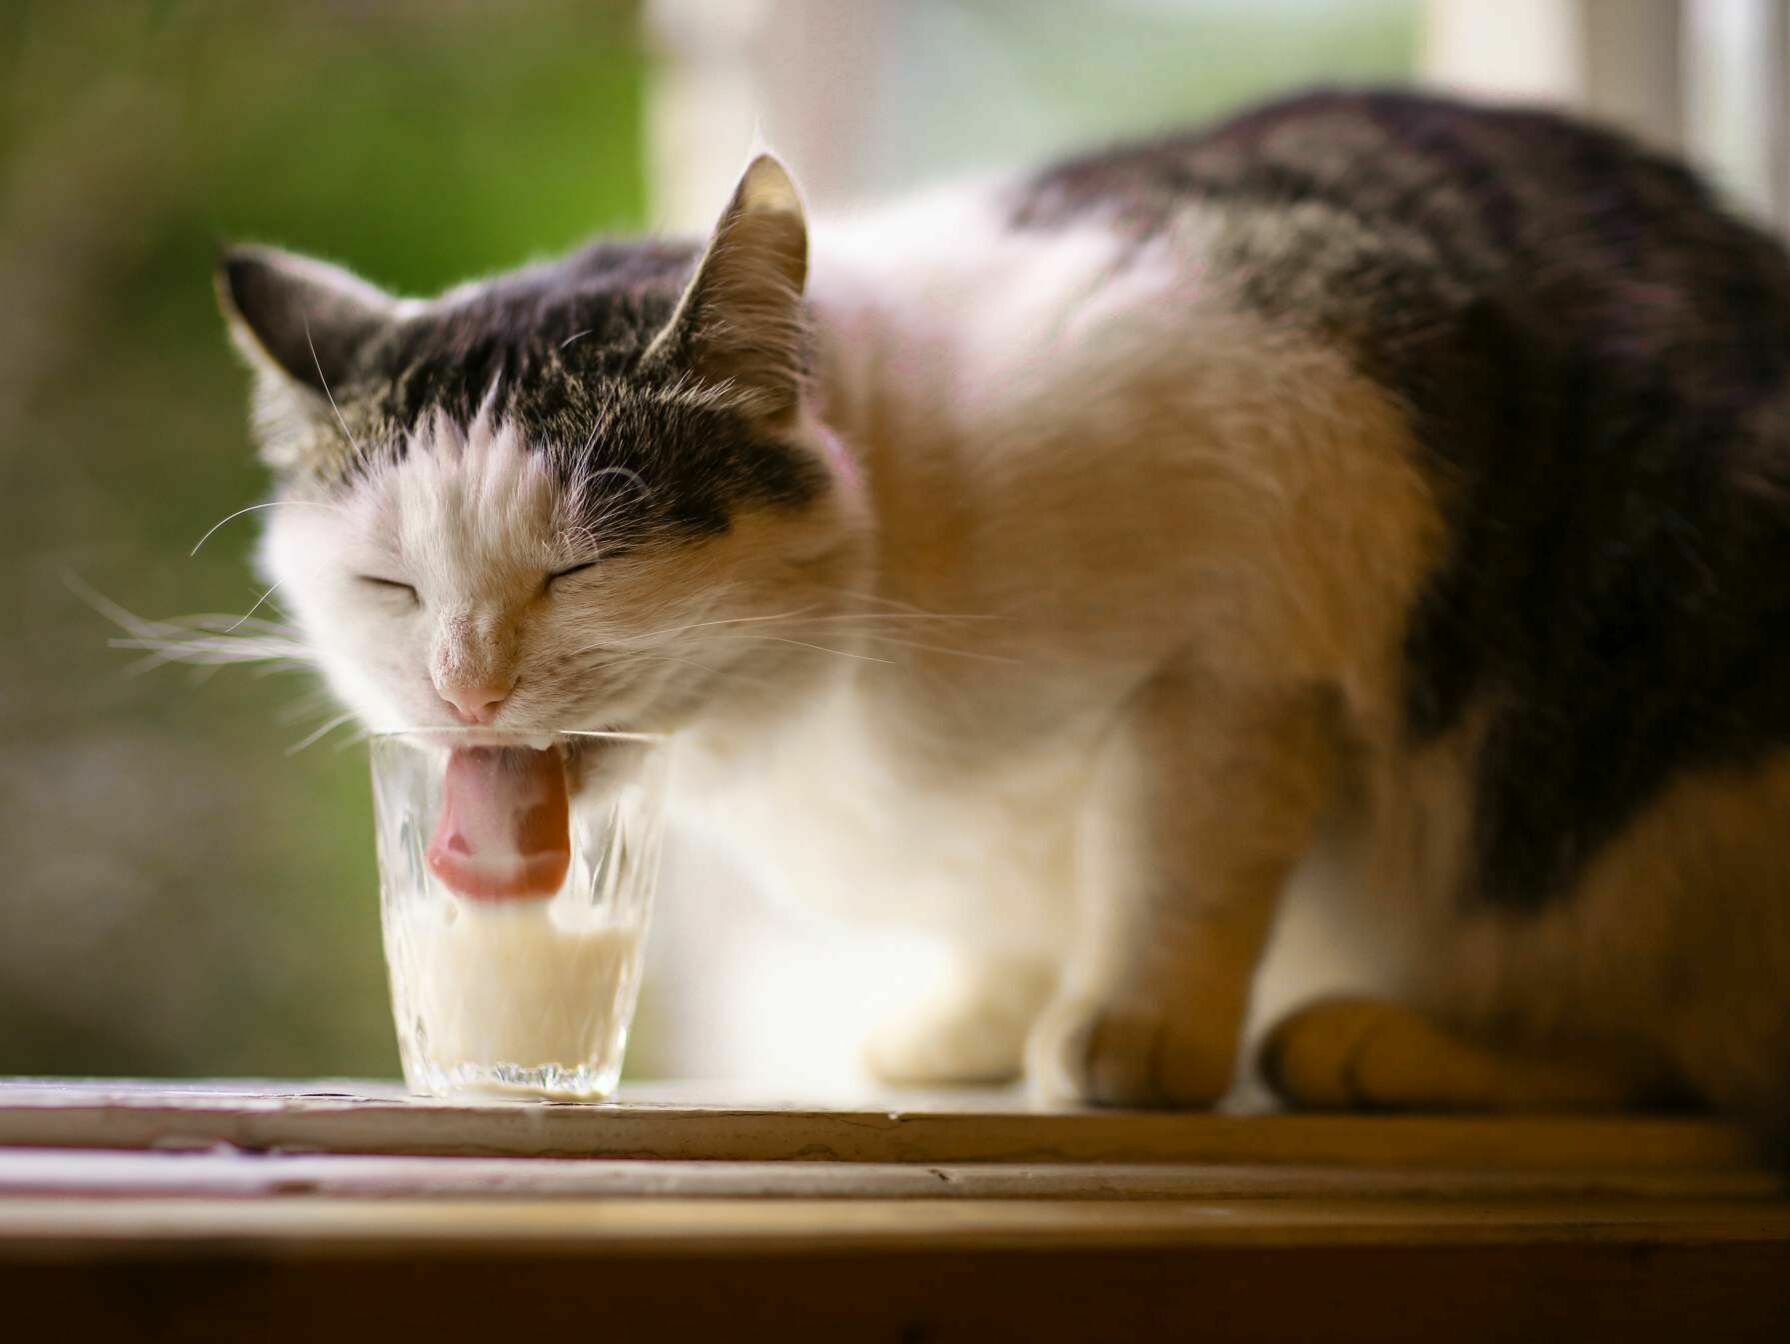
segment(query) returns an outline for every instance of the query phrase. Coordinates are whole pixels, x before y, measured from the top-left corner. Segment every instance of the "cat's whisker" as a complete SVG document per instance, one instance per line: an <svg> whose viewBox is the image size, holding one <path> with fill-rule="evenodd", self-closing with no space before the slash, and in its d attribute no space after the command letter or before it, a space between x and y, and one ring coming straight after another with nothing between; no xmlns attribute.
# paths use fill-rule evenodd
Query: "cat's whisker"
<svg viewBox="0 0 1790 1344"><path fill-rule="evenodd" d="M179 661L177 657L165 651L156 651L143 658L126 665L121 671L121 675L128 679L134 679L162 667L171 665ZM110 641L107 647L141 647L126 645L119 641Z"/></svg>
<svg viewBox="0 0 1790 1344"><path fill-rule="evenodd" d="M880 622L948 622L980 619L940 613L915 612L911 613L889 612L835 612L810 616L802 615L786 618L798 623L827 623L868 625ZM779 617L745 618L746 619L764 620L783 619Z"/></svg>
<svg viewBox="0 0 1790 1344"><path fill-rule="evenodd" d="M270 659L262 662L253 667L247 674L251 679L264 679L270 676L288 673L316 671L312 662L293 659Z"/></svg>
<svg viewBox="0 0 1790 1344"><path fill-rule="evenodd" d="M71 575L64 575L66 585L105 618L126 632L127 637L108 640L108 647L145 651L151 656L127 667L126 675L135 676L170 663L183 662L202 667L232 663L282 663L307 667L316 659L292 626L252 618L252 612L239 617L228 614L206 614L167 621L152 621L139 617ZM233 631L246 624L256 633L239 635Z"/></svg>
<svg viewBox="0 0 1790 1344"><path fill-rule="evenodd" d="M891 615L931 619L977 621L1001 621L1013 618L990 613L947 613L939 612L877 594L842 588L828 589L835 595L868 604L895 608Z"/></svg>
<svg viewBox="0 0 1790 1344"><path fill-rule="evenodd" d="M781 621L798 617L811 608L806 608L799 612L697 621L681 625L663 628L626 637L629 642L638 642L685 633L692 630L721 626Z"/></svg>
<svg viewBox="0 0 1790 1344"><path fill-rule="evenodd" d="M763 641L780 643L855 660L885 664L891 664L893 660L772 634L730 634L713 637L706 642L742 641Z"/></svg>
<svg viewBox="0 0 1790 1344"><path fill-rule="evenodd" d="M604 650L626 651L632 647L657 639L664 639L694 629L706 627L714 622L701 620L634 634L618 633L605 639L571 650L574 655ZM703 610L712 610L716 603L712 600L703 604ZM757 620L776 618L738 618Z"/></svg>
<svg viewBox="0 0 1790 1344"><path fill-rule="evenodd" d="M216 532L229 523L250 513L281 507L311 507L334 511L340 511L338 506L318 501L290 500L272 500L245 507L230 514L213 525L202 535L189 552L189 558L194 557L203 546Z"/></svg>
<svg viewBox="0 0 1790 1344"><path fill-rule="evenodd" d="M151 666L180 662L198 665L216 665L283 661L296 666L311 666L315 661L310 649L296 641L255 636L181 636L147 635L109 640L108 647L149 652L155 656Z"/></svg>
<svg viewBox="0 0 1790 1344"><path fill-rule="evenodd" d="M777 684L773 679L755 676L740 669L729 667L717 667L690 658L673 655L644 653L611 663L612 667L626 668L638 665L664 663L692 667L713 677L722 679L731 684L746 684L758 689L773 689Z"/></svg>
<svg viewBox="0 0 1790 1344"><path fill-rule="evenodd" d="M1024 660L1008 655L957 649L916 641L905 640L872 632L865 632L865 638L884 644L894 645L919 651L972 660L1011 665L1019 664Z"/></svg>
<svg viewBox="0 0 1790 1344"><path fill-rule="evenodd" d="M284 754L290 758L324 738L331 732L357 718L352 710L331 717L305 737L285 750Z"/></svg>
<svg viewBox="0 0 1790 1344"><path fill-rule="evenodd" d="M274 722L283 725L293 725L325 709L334 702L328 691L319 687L313 687L292 699L274 715Z"/></svg>
<svg viewBox="0 0 1790 1344"><path fill-rule="evenodd" d="M371 730L362 725L335 745L334 751L339 754L365 742L372 736Z"/></svg>
<svg viewBox="0 0 1790 1344"><path fill-rule="evenodd" d="M141 628L158 630L171 634L202 635L221 637L231 635L234 627L240 624L247 625L254 634L241 636L245 638L263 636L301 641L302 635L298 628L290 623L236 617L229 613L193 613L184 616L168 618L155 622L142 622Z"/></svg>
<svg viewBox="0 0 1790 1344"><path fill-rule="evenodd" d="M630 468L617 465L611 465L589 473L583 480L586 485L600 478L608 476L620 476L630 481L642 495L651 496L655 493L647 483L640 473Z"/></svg>
<svg viewBox="0 0 1790 1344"><path fill-rule="evenodd" d="M226 635L232 634L243 625L251 620L255 613L265 604L280 585L277 581L264 591L250 609L228 627L219 633Z"/></svg>
<svg viewBox="0 0 1790 1344"><path fill-rule="evenodd" d="M812 625L828 629L848 629L852 634L896 644L905 643L893 636L878 633L873 627L880 622L946 622L968 619L944 613L921 612L897 613L814 613L811 607L792 611L760 615L702 620L661 628L634 635L619 636L581 647L573 652L579 654L605 650L624 650L654 640L663 640L692 631L766 625L797 633ZM1018 661L1005 656L906 641L912 648L981 660L1003 662ZM865 654L810 644L819 650L881 662L892 661ZM790 635L784 642L804 643Z"/></svg>
<svg viewBox="0 0 1790 1344"><path fill-rule="evenodd" d="M309 317L306 313L303 317L303 329L307 344L322 387L337 422L356 457L364 457L360 446L350 431L333 395L316 350L310 328Z"/></svg>

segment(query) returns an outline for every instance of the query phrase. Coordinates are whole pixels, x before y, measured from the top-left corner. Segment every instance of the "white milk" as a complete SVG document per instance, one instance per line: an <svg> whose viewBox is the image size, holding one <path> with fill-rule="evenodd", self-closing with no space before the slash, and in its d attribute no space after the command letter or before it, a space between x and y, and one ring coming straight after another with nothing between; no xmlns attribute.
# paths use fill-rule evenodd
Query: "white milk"
<svg viewBox="0 0 1790 1344"><path fill-rule="evenodd" d="M387 932L400 1043L406 1058L449 1082L452 1090L534 1095L585 1096L609 1090L619 1067L637 980L642 938L638 927L565 921L555 911L558 901L483 902L451 899L413 903ZM493 1068L578 1070L607 1082L509 1084L484 1072Z"/></svg>

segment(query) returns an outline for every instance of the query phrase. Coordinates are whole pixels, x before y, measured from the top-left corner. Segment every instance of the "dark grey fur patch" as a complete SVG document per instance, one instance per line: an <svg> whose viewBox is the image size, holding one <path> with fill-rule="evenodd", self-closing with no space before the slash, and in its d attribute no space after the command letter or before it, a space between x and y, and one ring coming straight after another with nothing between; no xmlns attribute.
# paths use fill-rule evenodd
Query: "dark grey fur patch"
<svg viewBox="0 0 1790 1344"><path fill-rule="evenodd" d="M1492 109L1402 94L1320 93L1252 111L1211 131L1075 161L1044 172L1014 199L1014 226L1040 229L1092 213L1147 238L1196 200L1220 219L1218 278L1258 312L1337 342L1408 407L1453 538L1408 623L1408 734L1422 744L1483 711L1488 731L1476 763L1475 863L1466 897L1532 910L1569 889L1585 862L1673 779L1687 772L1745 770L1790 741L1790 265L1777 241L1724 215L1691 173L1612 134L1542 112Z"/></svg>
<svg viewBox="0 0 1790 1344"><path fill-rule="evenodd" d="M604 515L613 546L623 537L670 530L698 536L726 530L732 511L745 504L800 505L818 496L825 479L819 467L754 420L692 395L670 395L686 375L673 363L646 365L641 356L671 316L698 257L696 246L661 242L607 243L588 247L562 260L502 276L430 305L424 312L390 327L362 350L350 385L336 394L349 405L363 451L370 457L404 453L406 435L436 413L467 424L488 400L497 417L517 423L531 446L557 449L569 487L590 481L589 500ZM366 458L349 458L346 480L368 464Z"/></svg>

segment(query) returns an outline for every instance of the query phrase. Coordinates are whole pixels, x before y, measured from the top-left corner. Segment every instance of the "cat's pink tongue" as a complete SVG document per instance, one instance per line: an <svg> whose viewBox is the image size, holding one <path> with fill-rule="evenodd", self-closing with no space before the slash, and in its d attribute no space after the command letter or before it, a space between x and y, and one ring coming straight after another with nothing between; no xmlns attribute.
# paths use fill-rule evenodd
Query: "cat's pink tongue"
<svg viewBox="0 0 1790 1344"><path fill-rule="evenodd" d="M557 746L542 750L520 747L465 747L452 750L444 778L441 813L425 855L430 869L453 890L466 897L483 900L542 899L555 896L564 881L570 858L569 809L564 764Z"/></svg>

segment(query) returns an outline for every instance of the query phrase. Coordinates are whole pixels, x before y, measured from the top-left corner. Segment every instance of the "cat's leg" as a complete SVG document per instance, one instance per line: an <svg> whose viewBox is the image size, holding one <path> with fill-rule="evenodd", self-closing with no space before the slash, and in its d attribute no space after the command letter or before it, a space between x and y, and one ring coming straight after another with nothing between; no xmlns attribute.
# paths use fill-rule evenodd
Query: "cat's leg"
<svg viewBox="0 0 1790 1344"><path fill-rule="evenodd" d="M1223 1095L1232 1081L1248 996L1286 875L1306 850L1333 783L1334 740L1326 701L1318 694L1242 692L1191 676L1164 673L1135 694L1100 753L1077 847L1078 918L1075 938L1059 990L1028 1042L1027 1069L1034 1089L1049 1097L1125 1105L1207 1105Z"/></svg>
<svg viewBox="0 0 1790 1344"><path fill-rule="evenodd" d="M1261 1052L1264 1079L1291 1105L1313 1109L1365 1109L1537 1111L1612 1110L1656 1100L1667 1090L1658 1074L1629 1063L1530 1056L1478 1042L1436 1024L1416 1010L1395 1003L1363 998L1324 999L1295 1010L1271 1030Z"/></svg>
<svg viewBox="0 0 1790 1344"><path fill-rule="evenodd" d="M894 1084L964 1084L1009 1082L1021 1073L1026 1037L1055 984L1057 967L1051 958L984 952L960 954L947 981L936 993L879 1025L864 1046L864 1064L877 1079Z"/></svg>

